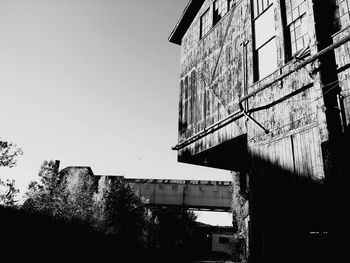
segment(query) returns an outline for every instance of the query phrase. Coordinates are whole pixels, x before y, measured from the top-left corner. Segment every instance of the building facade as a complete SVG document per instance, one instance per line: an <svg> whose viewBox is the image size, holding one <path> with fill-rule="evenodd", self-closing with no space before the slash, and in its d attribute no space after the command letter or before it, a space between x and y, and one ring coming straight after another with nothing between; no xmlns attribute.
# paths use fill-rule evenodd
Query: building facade
<svg viewBox="0 0 350 263"><path fill-rule="evenodd" d="M349 147L350 100L349 96L350 56L349 48L350 30L350 0L209 0L197 1L191 0L186 7L168 40L181 46L181 64L179 96L179 143L172 148L178 151L178 162L230 170L234 177L234 196L237 200L233 205L233 214L238 217L236 230L246 234L247 248L246 259L252 262L279 262L324 259L328 256L334 257L340 252L330 250L330 244L339 243L339 235L345 217L343 213L346 200L345 179L349 171L345 152Z"/></svg>

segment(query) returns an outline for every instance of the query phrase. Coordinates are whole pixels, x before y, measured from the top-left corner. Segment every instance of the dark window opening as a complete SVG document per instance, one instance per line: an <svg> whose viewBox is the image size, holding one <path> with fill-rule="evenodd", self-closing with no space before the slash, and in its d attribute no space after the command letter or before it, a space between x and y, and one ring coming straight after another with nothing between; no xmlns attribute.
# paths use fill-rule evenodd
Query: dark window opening
<svg viewBox="0 0 350 263"><path fill-rule="evenodd" d="M217 0L214 2L213 17L213 25L217 24L221 19L228 11L229 5L229 1L225 0Z"/></svg>
<svg viewBox="0 0 350 263"><path fill-rule="evenodd" d="M336 32L350 26L350 0L332 0L334 8L334 17L333 26L334 32Z"/></svg>
<svg viewBox="0 0 350 263"><path fill-rule="evenodd" d="M219 237L219 243L222 244L228 244L229 242L229 238L227 237Z"/></svg>

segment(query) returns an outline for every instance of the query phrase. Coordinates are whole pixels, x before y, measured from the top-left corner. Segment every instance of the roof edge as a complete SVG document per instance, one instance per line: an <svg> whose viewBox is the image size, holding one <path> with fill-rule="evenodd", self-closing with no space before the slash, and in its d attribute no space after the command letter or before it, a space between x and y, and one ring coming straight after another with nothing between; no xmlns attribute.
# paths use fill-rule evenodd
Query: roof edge
<svg viewBox="0 0 350 263"><path fill-rule="evenodd" d="M201 7L205 1L206 0L190 0L172 31L169 37L168 38L169 42L176 44L181 45L181 43L182 39L188 28L190 26Z"/></svg>

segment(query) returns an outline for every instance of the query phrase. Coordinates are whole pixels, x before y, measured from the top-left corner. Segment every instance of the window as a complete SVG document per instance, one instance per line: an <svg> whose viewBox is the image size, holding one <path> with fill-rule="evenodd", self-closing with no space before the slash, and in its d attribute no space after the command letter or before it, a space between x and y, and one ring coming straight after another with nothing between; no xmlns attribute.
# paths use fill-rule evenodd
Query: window
<svg viewBox="0 0 350 263"><path fill-rule="evenodd" d="M254 28L255 46L255 50L257 70L257 79L260 79L270 74L277 69L277 58L276 41L275 32L274 11L272 3L272 0L253 0L254 20L253 18Z"/></svg>
<svg viewBox="0 0 350 263"><path fill-rule="evenodd" d="M338 31L349 26L350 26L350 18L349 14L350 8L350 0L333 0L333 3L335 7L334 20L334 31Z"/></svg>
<svg viewBox="0 0 350 263"><path fill-rule="evenodd" d="M227 237L219 237L219 243L222 244L228 244L229 242L229 238Z"/></svg>
<svg viewBox="0 0 350 263"><path fill-rule="evenodd" d="M286 22L287 30L290 43L290 53L292 57L298 52L308 46L309 42L309 37L307 28L306 7L306 0L285 0Z"/></svg>
<svg viewBox="0 0 350 263"><path fill-rule="evenodd" d="M235 0L217 0L214 2L213 19L213 25L217 24L226 13L232 8L234 1Z"/></svg>
<svg viewBox="0 0 350 263"><path fill-rule="evenodd" d="M200 39L202 39L211 28L218 23L225 14L232 8L235 1L236 0L216 0L213 5L213 15L211 18L210 8L201 16L200 21Z"/></svg>
<svg viewBox="0 0 350 263"><path fill-rule="evenodd" d="M254 17L256 17L258 16L271 5L273 0L253 0L254 12Z"/></svg>
<svg viewBox="0 0 350 263"><path fill-rule="evenodd" d="M215 25L228 11L228 4L229 4L227 0L216 0L214 3L213 20L213 24Z"/></svg>
<svg viewBox="0 0 350 263"><path fill-rule="evenodd" d="M210 14L209 9L201 16L200 23L200 38L202 39L205 35L210 29L211 28L210 19Z"/></svg>

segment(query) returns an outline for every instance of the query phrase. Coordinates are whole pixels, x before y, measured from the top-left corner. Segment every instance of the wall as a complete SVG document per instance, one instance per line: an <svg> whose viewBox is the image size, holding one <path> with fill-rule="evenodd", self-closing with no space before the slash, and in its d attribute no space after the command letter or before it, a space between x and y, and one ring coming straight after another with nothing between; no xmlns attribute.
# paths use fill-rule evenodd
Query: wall
<svg viewBox="0 0 350 263"><path fill-rule="evenodd" d="M234 236L232 233L222 233L216 232L218 233L213 232L215 233L212 233L212 252L219 252L231 255L233 254L233 250ZM225 242L223 242L223 239L225 239Z"/></svg>
<svg viewBox="0 0 350 263"><path fill-rule="evenodd" d="M278 248L288 253L287 247L299 242L297 249L310 246L310 251L315 252L309 242L310 232L321 232L328 228L326 221L330 218L322 215L324 204L330 205L327 194L326 182L340 171L335 165L336 153L340 148L333 141L337 134L338 118L342 118L344 131L348 129L350 113L349 84L349 44L345 44L335 50L335 63L333 64L334 53L330 52L325 56L282 78L260 92L261 88L293 69L301 61L289 58L286 52L287 33L283 25L284 19L280 0L274 1L274 13L278 62L278 69L270 75L258 81L254 77L256 71L253 48L254 38L253 34L250 1L237 1L237 7L231 11L200 40L200 16L212 5L213 1L206 1L182 40L179 112L179 142L184 141L214 123L239 110L239 100L247 93L259 91L244 102L249 115L268 131L267 133L257 126L253 121L243 117L177 151L180 157L189 158L200 154L242 134L246 134L247 138L246 142L248 155L246 169L236 171L237 175L249 173L249 211L251 223L251 245L256 257L273 259L272 251ZM310 39L308 57L316 54L332 42L331 19L332 10L325 8L332 1L319 1L306 0L307 11L306 16L308 34ZM343 29L332 37L334 42L349 34L349 20L343 18L338 21ZM219 156L231 156L233 164L236 150L233 143L230 149L215 152ZM243 214L245 204L236 195L236 214ZM242 42L248 40L246 60L243 59ZM247 70L247 91L245 91L243 68ZM228 34L220 54L222 43L227 25L229 25ZM211 91L205 89L205 82L212 83ZM337 103L338 77L341 96Z"/></svg>
<svg viewBox="0 0 350 263"><path fill-rule="evenodd" d="M200 22L200 16L211 6L213 1L205 1L200 11L184 36L182 41L181 52L181 77L180 82L179 121L179 142L188 138L226 116L238 110L238 101L242 94L242 47L240 46L243 41L251 39L250 22L250 2L246 0L242 0L237 2L237 7L225 15L219 23L215 25L205 37L199 40ZM189 151L193 154L205 150L245 132L244 121L242 120L236 123L232 123L219 131L211 134L184 149L183 151L179 151L179 155ZM207 90L205 82L212 85L211 91ZM228 31L225 39L225 34L228 26ZM253 63L250 57L249 63Z"/></svg>

